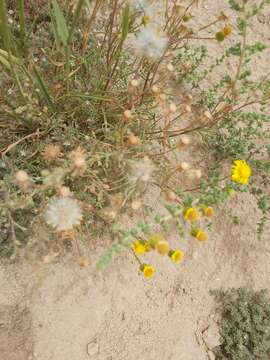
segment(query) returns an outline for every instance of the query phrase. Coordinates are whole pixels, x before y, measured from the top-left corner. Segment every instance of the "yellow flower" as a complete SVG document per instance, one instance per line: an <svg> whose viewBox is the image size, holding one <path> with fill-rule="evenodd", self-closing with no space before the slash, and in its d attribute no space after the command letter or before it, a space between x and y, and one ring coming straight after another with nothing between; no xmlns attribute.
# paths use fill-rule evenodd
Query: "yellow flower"
<svg viewBox="0 0 270 360"><path fill-rule="evenodd" d="M140 269L143 273L145 278L150 278L154 276L155 272L155 268L151 265L146 264L142 264L140 268Z"/></svg>
<svg viewBox="0 0 270 360"><path fill-rule="evenodd" d="M207 217L212 217L214 215L214 211L213 207L208 207L204 208L204 215Z"/></svg>
<svg viewBox="0 0 270 360"><path fill-rule="evenodd" d="M199 219L199 211L198 213L197 209L190 207L191 208L187 208L184 212L184 219L193 222L191 221L195 221Z"/></svg>
<svg viewBox="0 0 270 360"><path fill-rule="evenodd" d="M167 241L163 240L157 243L157 252L158 250L159 254L164 255L168 254L169 250L169 243Z"/></svg>
<svg viewBox="0 0 270 360"><path fill-rule="evenodd" d="M168 255L169 255L169 256L173 262L178 263L182 261L184 256L184 253L180 250L171 250Z"/></svg>
<svg viewBox="0 0 270 360"><path fill-rule="evenodd" d="M251 169L251 167L247 164L245 160L235 160L232 166L232 172L231 177L232 181L236 182L240 184L247 185L252 172Z"/></svg>
<svg viewBox="0 0 270 360"><path fill-rule="evenodd" d="M223 29L222 30L222 31L225 36L229 36L231 34L233 30L231 26L229 25L225 25Z"/></svg>
<svg viewBox="0 0 270 360"><path fill-rule="evenodd" d="M208 239L208 236L206 232L200 229L195 229L192 231L192 235L199 241L204 241Z"/></svg>
<svg viewBox="0 0 270 360"><path fill-rule="evenodd" d="M158 233L155 233L153 234L149 237L148 242L152 248L156 248L158 242L163 241L164 241L164 239L162 235Z"/></svg>
<svg viewBox="0 0 270 360"><path fill-rule="evenodd" d="M144 244L138 240L135 240L132 245L132 247L135 253L138 255L144 254L146 252L146 248L145 244Z"/></svg>

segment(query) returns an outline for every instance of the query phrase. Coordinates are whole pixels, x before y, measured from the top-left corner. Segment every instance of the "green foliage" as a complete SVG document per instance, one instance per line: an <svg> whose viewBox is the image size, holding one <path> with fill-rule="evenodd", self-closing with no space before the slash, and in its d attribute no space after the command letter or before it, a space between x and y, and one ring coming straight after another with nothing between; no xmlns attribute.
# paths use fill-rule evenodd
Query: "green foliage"
<svg viewBox="0 0 270 360"><path fill-rule="evenodd" d="M217 310L221 317L220 328L221 345L215 351L217 359L244 360L268 360L270 357L270 299L266 290L256 291L245 288L225 290L215 290L212 293L219 305Z"/></svg>

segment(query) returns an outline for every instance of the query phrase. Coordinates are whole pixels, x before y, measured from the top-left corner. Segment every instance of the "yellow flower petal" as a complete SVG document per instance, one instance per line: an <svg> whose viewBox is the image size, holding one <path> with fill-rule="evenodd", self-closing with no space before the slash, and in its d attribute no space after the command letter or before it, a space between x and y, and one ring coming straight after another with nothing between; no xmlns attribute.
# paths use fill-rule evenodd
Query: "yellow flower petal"
<svg viewBox="0 0 270 360"><path fill-rule="evenodd" d="M251 167L247 164L245 160L235 160L232 166L232 172L231 177L232 181L236 182L240 184L247 185L249 181L249 179L252 173Z"/></svg>
<svg viewBox="0 0 270 360"><path fill-rule="evenodd" d="M137 240L133 242L132 247L135 253L138 255L144 254L146 252L146 248L145 244L142 243L138 240Z"/></svg>
<svg viewBox="0 0 270 360"><path fill-rule="evenodd" d="M184 219L193 222L191 221L195 221L199 219L199 213L197 209L190 207L191 208L187 208L184 212Z"/></svg>
<svg viewBox="0 0 270 360"><path fill-rule="evenodd" d="M184 256L184 253L180 250L172 250L169 252L169 256L173 262L178 263L182 261Z"/></svg>
<svg viewBox="0 0 270 360"><path fill-rule="evenodd" d="M152 265L144 264L143 264L140 269L143 273L145 278L149 278L153 277L155 273L155 269Z"/></svg>

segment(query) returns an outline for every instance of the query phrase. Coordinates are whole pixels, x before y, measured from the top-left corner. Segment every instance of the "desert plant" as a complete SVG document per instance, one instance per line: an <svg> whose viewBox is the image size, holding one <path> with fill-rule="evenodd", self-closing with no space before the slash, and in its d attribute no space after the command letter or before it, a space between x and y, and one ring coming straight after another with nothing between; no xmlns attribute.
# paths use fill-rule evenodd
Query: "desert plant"
<svg viewBox="0 0 270 360"><path fill-rule="evenodd" d="M220 323L220 334L221 344L216 352L217 359L245 360L258 359L263 360L269 359L270 353L270 299L266 290L255 291L247 288L237 288L239 289L221 290L216 290L212 292L218 304L218 312L221 318Z"/></svg>
<svg viewBox="0 0 270 360"><path fill-rule="evenodd" d="M131 0L59 1L53 0L32 20L23 1L9 9L5 0L0 0L0 55L1 77L0 102L1 126L4 135L1 139L1 223L4 229L5 254L9 243L13 251L21 246L35 222L34 214L56 232L56 236L74 241L89 235L95 235L101 228L113 237L112 246L98 262L99 267L105 267L113 255L126 246L133 252L143 272L144 263L139 256L151 250L167 255L172 261L179 261L183 258L181 250L172 248L165 242L171 225L176 226L182 236L189 236L200 241L207 239L206 229L211 229L211 215L236 191L248 191L248 184L252 181L251 190L258 200L263 216L259 229L260 234L268 215L268 206L264 188L268 185L266 177L269 167L263 158L268 144L256 145L269 117L264 113L269 97L269 82L267 76L254 82L248 81L250 57L265 49L262 43L247 44L249 20L265 8L269 1L261 1L255 7L247 1L230 2L233 9L239 13L237 25L241 42L230 48L208 68L204 63L207 56L207 45L195 45L202 39L226 45L227 38L233 36L233 27L225 14L220 14L199 29L192 25L192 8L199 2L192 0L185 7L176 1L166 2L161 8L153 1ZM225 60L234 56L238 58L234 76L230 77L225 70L217 84L201 85ZM143 199L154 188L163 200L168 215L159 214ZM196 146L193 135L202 137L201 148L205 163L183 161L183 157ZM132 229L126 229L119 225L123 212L145 218ZM174 95L169 85L173 80L181 84L181 91ZM213 37L205 39L204 31L212 28ZM260 112L250 111L252 105L260 106ZM146 267L148 276L154 273Z"/></svg>

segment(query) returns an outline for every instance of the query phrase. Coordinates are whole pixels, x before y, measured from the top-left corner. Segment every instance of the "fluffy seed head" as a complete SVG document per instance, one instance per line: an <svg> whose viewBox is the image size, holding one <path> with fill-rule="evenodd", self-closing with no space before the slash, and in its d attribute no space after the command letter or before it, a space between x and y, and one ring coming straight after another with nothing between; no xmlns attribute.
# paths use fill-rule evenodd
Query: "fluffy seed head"
<svg viewBox="0 0 270 360"><path fill-rule="evenodd" d="M130 179L133 181L149 182L149 181L154 170L154 167L151 161L148 157L144 157L144 158L136 162L133 166L131 172Z"/></svg>
<svg viewBox="0 0 270 360"><path fill-rule="evenodd" d="M81 221L82 217L82 212L80 206L76 200L69 197L56 197L50 201L46 210L45 215L45 219L48 224L58 231L64 231L73 229L73 227L79 225Z"/></svg>
<svg viewBox="0 0 270 360"><path fill-rule="evenodd" d="M152 26L147 26L139 33L134 41L134 45L135 51L141 55L141 56L145 56L154 60L157 60L163 55L168 43L168 39L159 30Z"/></svg>

